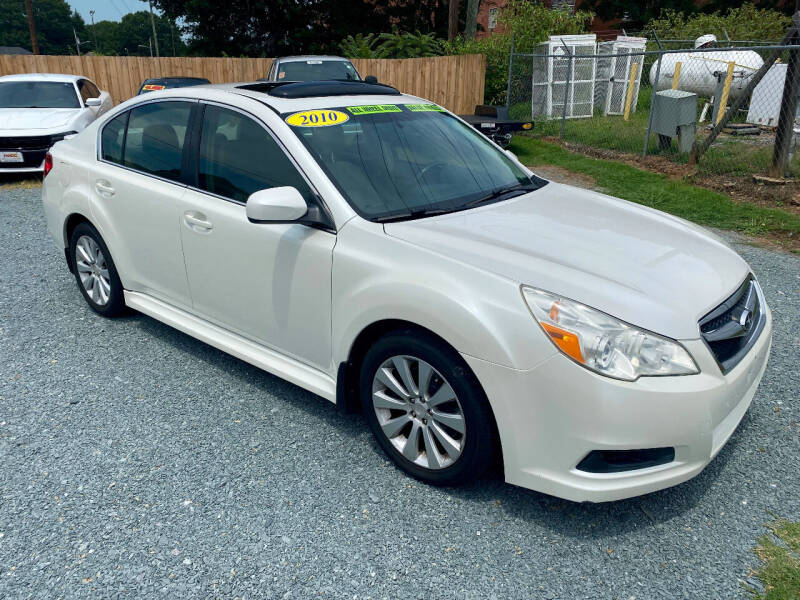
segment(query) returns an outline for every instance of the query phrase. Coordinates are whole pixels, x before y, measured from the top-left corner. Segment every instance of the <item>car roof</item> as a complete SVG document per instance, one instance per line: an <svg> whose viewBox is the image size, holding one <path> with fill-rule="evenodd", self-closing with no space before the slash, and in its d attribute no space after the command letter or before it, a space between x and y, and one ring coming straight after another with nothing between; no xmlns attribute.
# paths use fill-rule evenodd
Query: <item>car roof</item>
<svg viewBox="0 0 800 600"><path fill-rule="evenodd" d="M310 60L333 61L337 61L350 62L350 60L343 57L331 55L295 55L291 56L279 57L276 60L280 62L300 62Z"/></svg>
<svg viewBox="0 0 800 600"><path fill-rule="evenodd" d="M208 79L203 77L187 76L166 76L162 77L154 77L145 79L144 82L165 81L201 81L211 83Z"/></svg>
<svg viewBox="0 0 800 600"><path fill-rule="evenodd" d="M407 94L367 95L354 94L288 98L276 97L264 92L245 88L240 86L253 86L265 82L245 82L237 83L215 84L171 89L152 93L164 98L173 97L193 98L223 102L230 101L229 93L253 99L271 108L279 114L321 108L319 109L349 106L388 104L412 104L427 103L431 101ZM142 99L142 95L134 98ZM152 95L148 94L152 102Z"/></svg>
<svg viewBox="0 0 800 600"><path fill-rule="evenodd" d="M66 82L70 82L74 83L82 79L89 79L86 77L77 75L67 74L39 73L28 73L24 74L7 75L0 77L0 81L43 81Z"/></svg>

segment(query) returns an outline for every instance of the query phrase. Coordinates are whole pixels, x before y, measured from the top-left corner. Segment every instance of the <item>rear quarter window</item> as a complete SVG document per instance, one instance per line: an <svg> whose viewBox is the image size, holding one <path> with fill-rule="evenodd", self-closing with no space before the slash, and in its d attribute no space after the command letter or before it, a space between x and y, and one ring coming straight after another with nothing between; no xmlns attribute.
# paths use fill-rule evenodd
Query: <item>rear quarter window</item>
<svg viewBox="0 0 800 600"><path fill-rule="evenodd" d="M103 128L101 138L101 157L103 160L118 164L122 164L123 160L123 145L125 132L130 112L128 111L110 120Z"/></svg>

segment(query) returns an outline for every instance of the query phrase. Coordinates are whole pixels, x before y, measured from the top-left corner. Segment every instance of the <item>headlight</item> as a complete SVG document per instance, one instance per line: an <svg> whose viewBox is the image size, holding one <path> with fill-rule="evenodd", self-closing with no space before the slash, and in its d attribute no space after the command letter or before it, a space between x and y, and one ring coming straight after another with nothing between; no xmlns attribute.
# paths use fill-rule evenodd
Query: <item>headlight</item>
<svg viewBox="0 0 800 600"><path fill-rule="evenodd" d="M522 291L525 299L533 314L547 335L560 351L582 365L603 375L632 382L642 376L684 375L699 373L698 369L692 358L682 345L674 341L635 327L604 313L574 301L543 291L523 286Z"/></svg>

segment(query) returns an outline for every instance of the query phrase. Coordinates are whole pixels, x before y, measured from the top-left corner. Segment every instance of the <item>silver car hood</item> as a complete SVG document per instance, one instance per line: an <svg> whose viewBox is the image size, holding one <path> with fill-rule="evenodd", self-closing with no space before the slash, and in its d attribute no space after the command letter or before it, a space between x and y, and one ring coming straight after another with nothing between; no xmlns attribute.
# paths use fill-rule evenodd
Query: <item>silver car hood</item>
<svg viewBox="0 0 800 600"><path fill-rule="evenodd" d="M519 282L565 296L596 308L632 324L678 340L699 338L698 320L734 292L748 274L750 268L738 255L716 236L691 223L655 210L598 193L552 182L535 192L483 207L430 218L385 224L387 234Z"/></svg>

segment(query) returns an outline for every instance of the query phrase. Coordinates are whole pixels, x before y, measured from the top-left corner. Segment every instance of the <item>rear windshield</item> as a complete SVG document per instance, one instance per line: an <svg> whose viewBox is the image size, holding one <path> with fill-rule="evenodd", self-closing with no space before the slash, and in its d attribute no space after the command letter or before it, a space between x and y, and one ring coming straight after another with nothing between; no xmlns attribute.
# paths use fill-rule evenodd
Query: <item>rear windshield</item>
<svg viewBox="0 0 800 600"><path fill-rule="evenodd" d="M0 108L82 108L74 85L70 82L13 81L0 82Z"/></svg>
<svg viewBox="0 0 800 600"><path fill-rule="evenodd" d="M358 81L362 80L354 66L348 61L336 61L308 60L302 61L280 63L277 78L286 81L301 81L337 80Z"/></svg>
<svg viewBox="0 0 800 600"><path fill-rule="evenodd" d="M366 218L377 220L400 219L465 209L483 202L500 200L503 192L522 193L541 187L543 180L532 179L504 153L475 130L433 104L389 104L384 105L344 107L288 113L282 116L357 212Z"/></svg>

